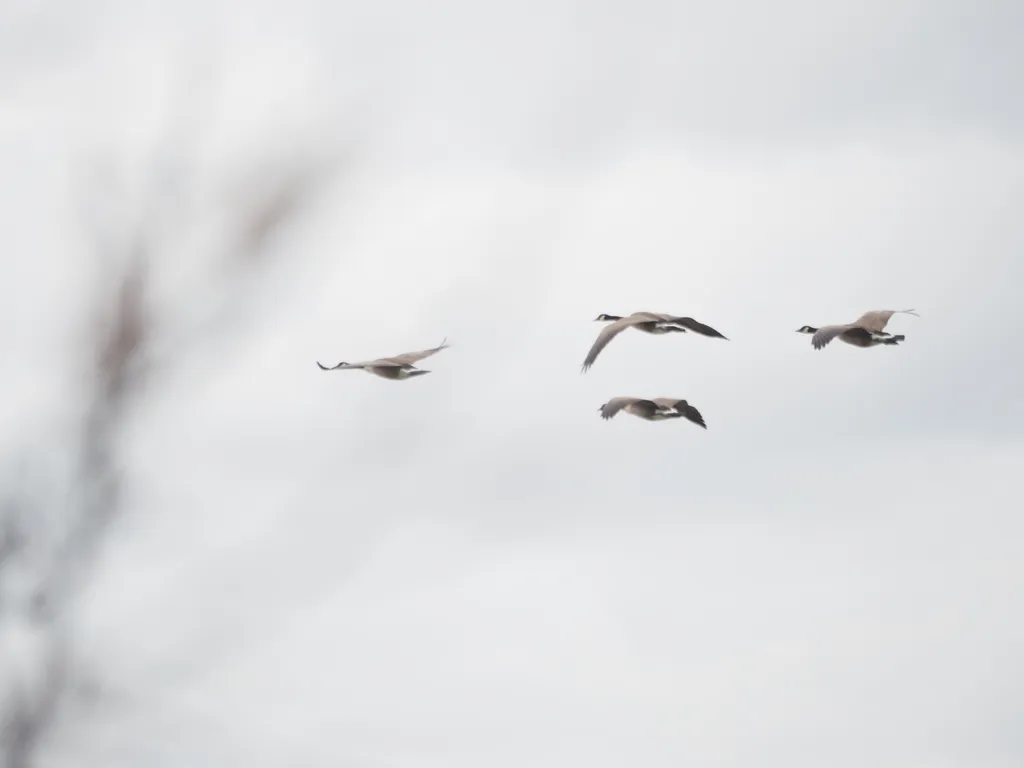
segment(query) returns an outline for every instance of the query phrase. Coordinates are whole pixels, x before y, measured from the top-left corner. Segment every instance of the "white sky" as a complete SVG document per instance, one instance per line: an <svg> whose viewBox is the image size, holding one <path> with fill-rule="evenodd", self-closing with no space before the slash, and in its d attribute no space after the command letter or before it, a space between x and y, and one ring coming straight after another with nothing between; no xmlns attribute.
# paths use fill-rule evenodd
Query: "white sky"
<svg viewBox="0 0 1024 768"><path fill-rule="evenodd" d="M181 64L200 82L202 173L219 180L268 144L354 136L360 149L352 172L274 244L282 259L231 302L229 324L165 363L124 438L130 506L80 610L81 676L101 686L95 700L75 703L42 752L43 766L656 766L1002 768L1024 762L1021 516L1024 420L1016 322L1022 319L1024 156L1019 78L1024 11L1014 2L805 3L582 3L141 3L91 2L0 5L0 200L6 219L0 274L0 340L6 353L0 448L50 468L61 456L57 426L74 407L77 324L95 278L75 215L74 170L97 149L135 175L171 118ZM162 349L178 349L219 297L205 290L199 236L161 266ZM693 315L732 340L623 334L583 377L578 367L599 328L594 316L643 309ZM889 330L908 336L900 348L812 350L796 327L850 321L866 309L910 307L922 317L894 316ZM435 345L446 335L453 346L426 364L433 374L401 385L357 373L320 374L312 362L362 359ZM597 406L616 394L687 397L710 426L598 419ZM214 232L222 210L210 202L199 222ZM200 191L207 202L224 191L211 182ZM3 648L27 642L10 627Z"/></svg>

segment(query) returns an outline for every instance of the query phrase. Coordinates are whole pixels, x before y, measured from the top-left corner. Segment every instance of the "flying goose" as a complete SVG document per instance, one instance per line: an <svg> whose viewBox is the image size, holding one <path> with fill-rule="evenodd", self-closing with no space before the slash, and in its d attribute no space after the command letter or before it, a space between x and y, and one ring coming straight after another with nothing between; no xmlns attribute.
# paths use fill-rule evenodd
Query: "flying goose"
<svg viewBox="0 0 1024 768"><path fill-rule="evenodd" d="M334 366L327 367L317 361L318 368L325 371L338 370L361 369L369 373L391 380L402 380L426 374L431 371L417 368L413 364L434 354L448 347L445 338L439 346L430 349L402 354L390 357L355 363L341 362Z"/></svg>
<svg viewBox="0 0 1024 768"><path fill-rule="evenodd" d="M812 335L811 343L815 350L822 349L837 337L842 341L851 345L865 348L877 345L897 345L906 338L903 334L893 335L883 331L893 314L902 313L919 316L912 308L907 310L879 310L866 312L853 323L827 326L817 328L805 325L796 332Z"/></svg>
<svg viewBox="0 0 1024 768"><path fill-rule="evenodd" d="M625 411L640 418L651 421L656 421L679 418L685 418L703 428L708 429L700 412L683 399L665 397L648 399L625 396L613 398L599 408L602 418L606 420L613 418L619 411Z"/></svg>
<svg viewBox="0 0 1024 768"><path fill-rule="evenodd" d="M683 333L689 330L705 336L727 339L726 337L714 329L691 318L651 312L636 312L627 317L605 314L599 315L594 321L610 322L599 334L583 363L581 371L586 372L593 364L600 352L609 344L612 339L624 330L631 327L649 334Z"/></svg>

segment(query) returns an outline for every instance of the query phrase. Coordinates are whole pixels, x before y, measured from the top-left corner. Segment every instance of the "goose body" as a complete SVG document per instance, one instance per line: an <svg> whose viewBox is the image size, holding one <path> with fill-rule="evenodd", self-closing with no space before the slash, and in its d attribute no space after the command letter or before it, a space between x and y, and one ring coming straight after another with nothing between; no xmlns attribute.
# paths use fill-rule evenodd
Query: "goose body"
<svg viewBox="0 0 1024 768"><path fill-rule="evenodd" d="M691 318L660 313L644 312L637 312L625 317L601 313L594 321L610 323L599 334L586 357L581 369L584 373L591 367L602 350L620 333L628 328L632 328L650 334L658 335L672 333L684 333L689 330L705 336L726 339L726 337L714 329Z"/></svg>
<svg viewBox="0 0 1024 768"><path fill-rule="evenodd" d="M877 310L866 312L853 323L825 326L818 328L805 325L796 332L812 335L811 343L814 349L819 350L828 345L833 339L838 338L845 343L858 347L865 348L881 345L897 345L906 339L902 334L893 335L884 330L892 315L900 313L918 316L914 309L908 310Z"/></svg>
<svg viewBox="0 0 1024 768"><path fill-rule="evenodd" d="M655 421L684 418L707 430L706 424L699 411L684 399L662 397L649 399L626 396L620 396L613 398L600 407L601 418L607 420L612 419L619 411L624 411L644 420Z"/></svg>
<svg viewBox="0 0 1024 768"><path fill-rule="evenodd" d="M340 370L363 370L371 374L390 380L404 380L430 373L431 371L418 368L413 364L448 347L445 339L439 346L430 349L405 353L396 356L355 363L341 362L334 366L328 367L317 361L318 368L325 371Z"/></svg>

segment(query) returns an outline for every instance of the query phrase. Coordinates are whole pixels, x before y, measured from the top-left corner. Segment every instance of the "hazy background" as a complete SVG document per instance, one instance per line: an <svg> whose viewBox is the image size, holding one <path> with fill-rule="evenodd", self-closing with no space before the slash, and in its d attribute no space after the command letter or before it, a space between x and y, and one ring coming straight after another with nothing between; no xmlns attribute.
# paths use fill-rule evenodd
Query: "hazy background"
<svg viewBox="0 0 1024 768"><path fill-rule="evenodd" d="M123 507L67 615L72 683L32 754L38 766L721 766L729 768L996 768L1024 765L1024 427L1021 289L1024 282L1024 5L1017 2L698 2L242 1L0 1L0 345L0 458L38 520L76 499L69 440L82 408L89 310L118 266L100 257L83 210L101 208L110 222L144 222L156 167L178 151L186 180L150 273L153 372L116 431ZM271 161L336 153L341 168L240 267L221 257L235 206ZM600 327L594 316L640 310L693 315L732 340L623 334L583 377L578 368ZM908 336L899 348L813 350L796 327L851 321L867 309L914 307L922 317L895 316L888 330ZM0 694L35 690L40 633L14 609L0 616ZM399 384L354 372L320 373L313 361L358 360L433 346L447 336L453 347L424 363L430 376ZM687 397L710 427L598 418L598 406L618 394Z"/></svg>

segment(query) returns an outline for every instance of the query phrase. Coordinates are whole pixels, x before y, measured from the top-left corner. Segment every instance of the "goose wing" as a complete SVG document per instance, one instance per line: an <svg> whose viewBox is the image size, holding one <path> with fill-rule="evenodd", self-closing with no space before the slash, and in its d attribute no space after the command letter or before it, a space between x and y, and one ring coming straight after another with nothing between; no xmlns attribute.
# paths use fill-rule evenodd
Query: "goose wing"
<svg viewBox="0 0 1024 768"><path fill-rule="evenodd" d="M670 408L675 410L681 414L681 416L707 430L707 426L701 413L684 399L668 398L655 398L652 402L663 408Z"/></svg>
<svg viewBox="0 0 1024 768"><path fill-rule="evenodd" d="M424 350L405 353L381 360L376 362L379 364L402 366L407 365L411 365L436 353L448 347L445 338L439 346Z"/></svg>
<svg viewBox="0 0 1024 768"><path fill-rule="evenodd" d="M891 310L877 310L866 312L857 319L853 324L869 331L878 332L882 332L890 319L895 312Z"/></svg>
<svg viewBox="0 0 1024 768"><path fill-rule="evenodd" d="M812 336L811 342L814 349L819 350L823 348L831 342L836 337L851 329L859 326L855 324L845 324L841 325L836 325L824 326L818 329Z"/></svg>
<svg viewBox="0 0 1024 768"><path fill-rule="evenodd" d="M917 316L915 310L911 309L909 310L876 310L866 312L857 319L854 324L868 331L878 333L883 332L888 322L894 314L909 314Z"/></svg>
<svg viewBox="0 0 1024 768"><path fill-rule="evenodd" d="M697 321L689 317L672 317L667 321L702 335L715 338L729 339L713 328Z"/></svg>
<svg viewBox="0 0 1024 768"><path fill-rule="evenodd" d="M320 369L326 371L352 369L361 369L376 364L377 361L368 361L356 363L340 362L337 365L328 367L317 361L317 364Z"/></svg>
<svg viewBox="0 0 1024 768"><path fill-rule="evenodd" d="M652 413L659 407L654 401L641 398L626 396L619 396L611 399L600 408L601 418L607 420L613 418L618 412L631 405L640 405L649 409Z"/></svg>
<svg viewBox="0 0 1024 768"><path fill-rule="evenodd" d="M673 320L674 316L668 314L643 311L639 311L631 314L627 319L631 319L634 322L668 322Z"/></svg>
<svg viewBox="0 0 1024 768"><path fill-rule="evenodd" d="M620 333L627 328L640 323L649 322L659 322L659 318L649 313L640 312L620 319L609 324L602 329L587 355L582 365L581 371L585 372L591 367L602 350Z"/></svg>

